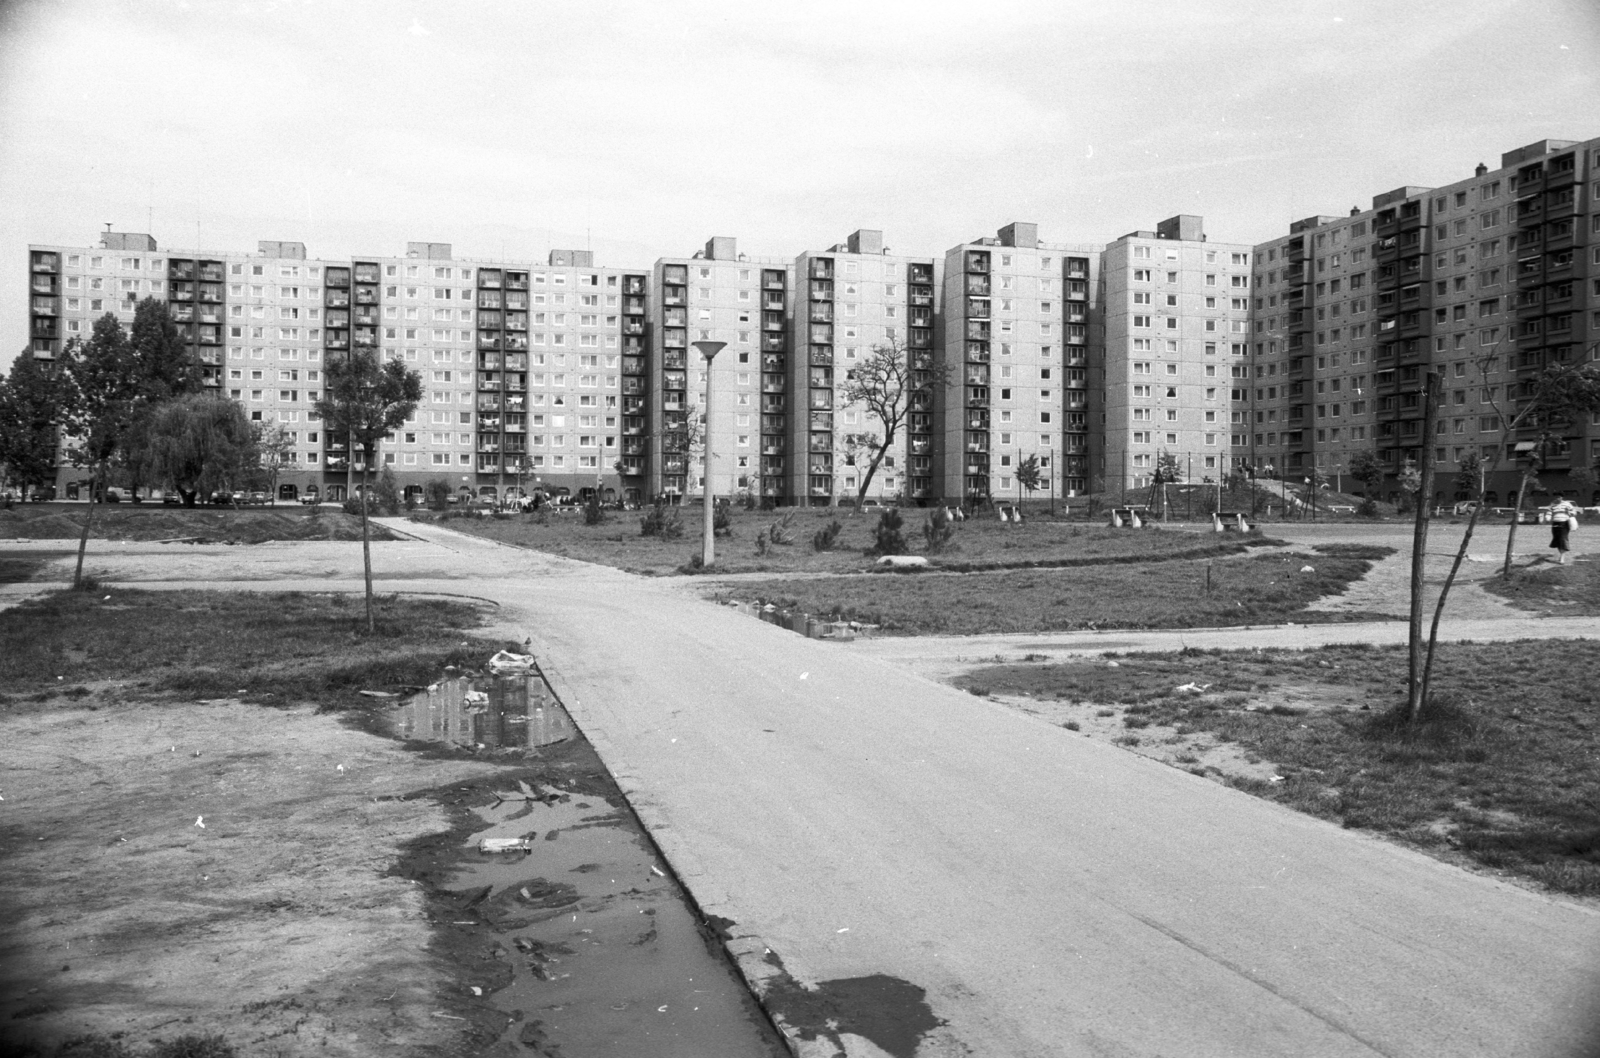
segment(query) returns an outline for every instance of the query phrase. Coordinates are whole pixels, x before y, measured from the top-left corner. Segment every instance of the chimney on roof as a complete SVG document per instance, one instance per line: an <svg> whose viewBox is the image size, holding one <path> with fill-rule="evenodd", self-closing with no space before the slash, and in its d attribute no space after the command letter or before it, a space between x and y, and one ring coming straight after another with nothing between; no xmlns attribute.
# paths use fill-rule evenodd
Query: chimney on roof
<svg viewBox="0 0 1600 1058"><path fill-rule="evenodd" d="M1353 217L1359 215L1362 211L1359 206L1352 206L1349 212L1349 216Z"/></svg>
<svg viewBox="0 0 1600 1058"><path fill-rule="evenodd" d="M1480 162L1475 169L1475 176L1480 177L1484 176L1488 171L1486 164Z"/></svg>

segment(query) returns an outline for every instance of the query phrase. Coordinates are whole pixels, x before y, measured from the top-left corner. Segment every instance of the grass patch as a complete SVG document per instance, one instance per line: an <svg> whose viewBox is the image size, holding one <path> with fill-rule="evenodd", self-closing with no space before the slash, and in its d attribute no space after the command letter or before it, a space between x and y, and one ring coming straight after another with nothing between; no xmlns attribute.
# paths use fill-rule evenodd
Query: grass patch
<svg viewBox="0 0 1600 1058"><path fill-rule="evenodd" d="M0 701L43 700L73 693L72 688L97 681L123 681L122 696L149 697L171 693L195 698L234 697L277 704L312 701L328 709L360 705L359 690L425 685L437 679L445 665L475 665L504 644L474 637L466 631L484 623L477 607L451 600L386 598L378 601L377 635L367 636L361 598L290 593L266 595L125 590L118 588L109 595L61 592L0 613Z"/></svg>
<svg viewBox="0 0 1600 1058"><path fill-rule="evenodd" d="M962 570L1078 565L1115 561L1143 562L1173 556L1219 555L1270 542L1255 535L1222 541L1213 533L1170 529L1114 530L1099 524L1053 520L1041 514L1018 525L984 517L956 523L952 538L932 560L941 567ZM825 508L786 508L781 511L730 511L732 535L717 538L715 573L853 573L872 566L864 551L872 546L877 514ZM585 526L582 514L520 514L509 518L451 517L443 522L448 528L497 541L636 572L670 575L682 572L685 545L698 548L700 533L699 509L687 507L682 510L683 535L676 539L640 535L641 512L622 513L601 526ZM917 554L924 554L922 528L929 511L903 507L904 534ZM769 530L762 545L757 540L784 516L791 516L786 543L774 542ZM841 525L827 550L818 550L810 543L836 519ZM440 520L440 514L418 513L417 520Z"/></svg>
<svg viewBox="0 0 1600 1058"><path fill-rule="evenodd" d="M905 635L1041 632L1091 628L1169 628L1275 623L1294 617L1315 620L1347 620L1358 615L1300 613L1307 604L1325 595L1341 593L1371 567L1367 560L1326 555L1309 564L1304 556L1275 554L1246 557L1084 566L1067 571L1041 570L957 575L875 576L764 580L731 585L723 597L771 603L835 620L855 620L878 625L888 634ZM1315 572L1300 572L1311 563Z"/></svg>
<svg viewBox="0 0 1600 1058"><path fill-rule="evenodd" d="M992 693L1122 706L1135 726L1160 725L1209 733L1277 766L1282 782L1236 780L1233 785L1308 813L1529 878L1562 892L1600 896L1600 770L1600 643L1580 640L1441 645L1436 659L1434 700L1418 725L1407 724L1394 710L1404 700L1405 648L1336 645L1315 650L1213 651L1123 655L1062 664L1017 664L977 669L956 682ZM1188 683L1206 687L1200 695L1176 689ZM1286 691L1302 704L1284 704Z"/></svg>
<svg viewBox="0 0 1600 1058"><path fill-rule="evenodd" d="M153 504L120 504L98 506L94 512L91 539L150 541L183 540L199 543L226 542L249 544L272 541L319 540L355 541L361 538L360 519L341 510L294 506L243 508L184 508ZM20 506L0 511L0 538L78 540L89 508L81 504L44 504ZM377 541L397 539L390 531L375 523L370 525L370 539Z"/></svg>
<svg viewBox="0 0 1600 1058"><path fill-rule="evenodd" d="M1600 564L1581 556L1565 566L1551 563L1515 570L1509 579L1497 575L1481 582L1486 590L1502 597L1521 609L1541 612L1550 611L1563 615L1586 616L1600 615Z"/></svg>

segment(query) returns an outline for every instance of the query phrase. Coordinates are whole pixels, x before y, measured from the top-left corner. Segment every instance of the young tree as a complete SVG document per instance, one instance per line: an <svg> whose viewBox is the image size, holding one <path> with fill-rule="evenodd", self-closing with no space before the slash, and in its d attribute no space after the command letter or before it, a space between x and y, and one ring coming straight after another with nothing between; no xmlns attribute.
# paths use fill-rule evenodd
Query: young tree
<svg viewBox="0 0 1600 1058"><path fill-rule="evenodd" d="M1565 435L1600 407L1600 363L1586 360L1576 366L1556 366L1548 368L1536 378L1522 383L1515 410L1504 408L1496 401L1490 401L1501 425L1502 441L1522 429L1534 429L1535 436L1524 460L1508 537L1502 575L1509 578L1518 523L1526 494L1537 472L1542 469L1553 447L1565 444ZM1504 444L1497 446L1497 462ZM1591 355L1600 343L1590 347Z"/></svg>
<svg viewBox="0 0 1600 1058"><path fill-rule="evenodd" d="M1565 429L1600 408L1600 366L1586 357L1579 367L1551 367L1526 386L1522 406L1512 413L1491 396L1490 402L1498 421L1502 443L1496 445L1488 462L1479 466L1477 498L1481 500L1481 484L1486 474L1494 471L1504 451L1504 439L1526 424L1542 423L1539 444L1546 443L1551 431ZM1439 626L1448 596L1466 555L1483 507L1481 501L1471 512L1467 526L1437 600L1431 624L1419 694L1420 702L1427 702ZM1497 347L1479 360L1477 365L1481 377L1486 383L1499 353ZM1510 529L1503 576L1508 576L1517 520L1515 513ZM1525 471L1518 498L1518 510L1530 475ZM1599 347L1598 343L1589 349L1590 356Z"/></svg>
<svg viewBox="0 0 1600 1058"><path fill-rule="evenodd" d="M6 481L20 483L25 494L30 487L41 487L54 481L61 425L69 416L74 395L69 377L49 363L36 359L31 350L25 349L13 362L8 376L0 381L0 466Z"/></svg>
<svg viewBox="0 0 1600 1058"><path fill-rule="evenodd" d="M1483 492L1483 462L1476 448L1467 451L1460 462L1455 481L1457 495L1464 493L1467 500L1480 500Z"/></svg>
<svg viewBox="0 0 1600 1058"><path fill-rule="evenodd" d="M400 361L393 360L380 364L375 350L355 349L345 356L330 360L325 367L323 396L314 405L329 432L350 437L352 460L359 448L363 454L361 518L367 618L369 633L375 632L368 512L367 470L376 458L382 438L399 428L414 411L422 396L422 381L418 372L408 371Z"/></svg>
<svg viewBox="0 0 1600 1058"><path fill-rule="evenodd" d="M258 456L260 468L268 480L272 505L276 503L279 476L283 469L297 465L294 435L280 424L252 423L255 428L255 446Z"/></svg>
<svg viewBox="0 0 1600 1058"><path fill-rule="evenodd" d="M848 370L843 385L837 389L843 405L864 405L868 423L875 422L882 430L848 435L847 442L866 454L868 462L858 488L856 510L860 510L877 470L896 443L911 414L926 406L931 408L934 390L945 384L949 376L948 366L934 363L931 352L920 351L913 357L894 339L873 346L861 363Z"/></svg>
<svg viewBox="0 0 1600 1058"><path fill-rule="evenodd" d="M138 449L130 453L130 463L137 466L146 480L157 481L180 492L185 507L194 507L197 495L217 490L231 491L257 464L256 433L241 406L234 401L201 392L181 396L153 406L143 418Z"/></svg>
<svg viewBox="0 0 1600 1058"><path fill-rule="evenodd" d="M113 313L107 313L94 322L89 340L74 339L67 344L60 359L64 370L69 374L77 397L71 418L64 423L77 442L68 450L73 464L90 470L89 506L82 528L73 582L74 590L82 586L82 571L95 509L111 462L125 440L142 408L139 366L123 328Z"/></svg>
<svg viewBox="0 0 1600 1058"><path fill-rule="evenodd" d="M1386 471L1385 465L1373 451L1360 451L1351 456L1348 465L1348 473L1362 485L1364 498L1369 502L1375 502L1380 494Z"/></svg>
<svg viewBox="0 0 1600 1058"><path fill-rule="evenodd" d="M1020 461L1016 469L1016 477L1018 485L1019 505L1024 488L1029 495L1041 487L1041 477L1040 462L1038 457L1035 453Z"/></svg>

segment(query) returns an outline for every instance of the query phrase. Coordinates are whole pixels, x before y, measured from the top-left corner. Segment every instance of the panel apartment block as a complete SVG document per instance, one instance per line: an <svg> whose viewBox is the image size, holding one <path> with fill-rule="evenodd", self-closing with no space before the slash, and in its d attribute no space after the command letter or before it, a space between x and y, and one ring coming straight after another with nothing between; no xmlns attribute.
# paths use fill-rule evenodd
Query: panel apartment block
<svg viewBox="0 0 1600 1058"><path fill-rule="evenodd" d="M1467 495L1454 476L1472 452L1486 461L1500 456L1500 470L1484 482L1494 501L1509 500L1516 487L1518 449L1531 435L1500 439L1497 408L1513 408L1522 384L1549 366L1592 358L1600 326L1600 220L1593 205L1600 192L1600 143L1545 140L1503 155L1497 171L1481 164L1472 177L1440 188L1406 186L1374 197L1371 209L1295 222L1288 237L1257 246L1257 275L1246 420L1235 428L1235 442L1249 441L1248 466L1295 480L1318 475L1340 485L1355 452L1375 451L1395 476L1431 443L1439 476L1434 500L1444 502ZM1590 424L1575 424L1565 446L1551 454L1542 478L1547 488L1567 487L1567 470L1600 459L1600 433ZM1430 370L1442 375L1443 395L1434 438L1423 438L1423 383ZM1393 475L1382 490L1396 499L1400 486Z"/></svg>
<svg viewBox="0 0 1600 1058"><path fill-rule="evenodd" d="M803 252L794 263L796 282L787 391L804 403L789 415L788 451L793 452L784 493L790 502L823 506L857 494L870 455L849 438L865 434L884 437L885 425L862 404L844 404L841 393L851 370L880 348L898 349L908 365L908 382L914 388L930 382L934 353L938 263L932 259L894 255L885 250L881 231L862 228L828 250ZM872 482L869 495L883 500L904 494L911 499L933 499L933 394L913 397L907 418Z"/></svg>
<svg viewBox="0 0 1600 1058"><path fill-rule="evenodd" d="M1117 240L1106 249L1103 262L1105 331L1103 384L1102 461L1097 470L1110 493L1148 486L1163 459L1185 481L1217 481L1230 469L1231 378L1246 364L1250 308L1250 245L1209 242L1200 217L1183 215L1161 222L1154 231L1136 231Z"/></svg>
<svg viewBox="0 0 1600 1058"><path fill-rule="evenodd" d="M692 343L704 340L727 342L713 362L711 431L713 488L723 496L752 488L776 501L783 495L790 394L776 386L786 366L791 262L740 255L732 237L714 237L694 257L657 260L653 273L660 304L651 334L651 438L659 450L650 463L649 494L679 498L702 489L701 446L704 442L706 364Z"/></svg>
<svg viewBox="0 0 1600 1058"><path fill-rule="evenodd" d="M1042 487L1067 496L1088 488L1090 422L1089 376L1097 355L1099 246L1039 242L1036 225L1018 222L1002 227L997 236L961 244L946 252L938 357L947 368L946 384L935 407L935 433L939 444L935 487L943 498L971 501L1015 499L1019 493L1015 470L1027 458L1038 457Z"/></svg>
<svg viewBox="0 0 1600 1058"><path fill-rule="evenodd" d="M31 247L32 285L50 304L34 303L34 343L34 355L53 359L67 339L88 336L94 320L109 310L129 325L138 299L163 298L217 390L240 402L250 420L282 429L292 444L290 467L279 476L281 498L292 498L315 485L324 496L341 499L367 468L363 454L320 428L313 410L327 360L364 347L405 363L423 377L424 398L415 415L383 448L381 459L408 489L442 477L456 490L489 497L537 484L580 492L591 487L613 496L644 483L619 474L621 345L624 317L643 341L645 273L595 268L583 253L556 251L546 266L452 260L448 243L411 243L404 257L374 255L341 260L308 259L302 243L263 240L257 252L160 250L148 234L106 233L99 248ZM627 306L621 301L624 286L639 292Z"/></svg>

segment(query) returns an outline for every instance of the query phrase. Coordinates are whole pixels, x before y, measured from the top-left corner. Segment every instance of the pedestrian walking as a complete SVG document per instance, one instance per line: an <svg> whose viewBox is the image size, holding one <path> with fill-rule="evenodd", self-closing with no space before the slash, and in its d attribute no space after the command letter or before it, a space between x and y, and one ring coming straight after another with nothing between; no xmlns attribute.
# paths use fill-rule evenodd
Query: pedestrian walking
<svg viewBox="0 0 1600 1058"><path fill-rule="evenodd" d="M1550 521L1552 532L1550 547L1558 551L1558 563L1564 564L1569 550L1570 531L1577 526L1577 507L1569 501L1562 494L1556 493L1556 502L1550 507Z"/></svg>

